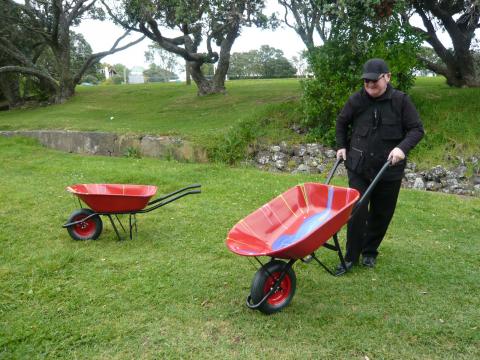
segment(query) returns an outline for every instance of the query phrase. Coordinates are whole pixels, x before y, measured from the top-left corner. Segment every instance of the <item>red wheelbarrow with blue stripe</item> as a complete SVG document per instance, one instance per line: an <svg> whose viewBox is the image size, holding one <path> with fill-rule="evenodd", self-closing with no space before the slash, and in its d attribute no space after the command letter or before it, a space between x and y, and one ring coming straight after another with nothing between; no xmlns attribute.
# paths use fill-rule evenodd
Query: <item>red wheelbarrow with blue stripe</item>
<svg viewBox="0 0 480 360"><path fill-rule="evenodd" d="M307 264L314 260L328 272L334 276L334 272L318 259L314 251L321 247L336 251L342 264L346 268L337 234L354 214L355 210L369 195L389 165L389 161L384 165L360 200L360 192L351 188L329 185L331 178L342 160L337 160L325 183L307 183L291 188L238 222L228 233L226 243L229 250L238 255L255 258L261 266L254 276L246 303L249 308L258 310L267 314L278 312L290 303L296 291L296 276L292 266L299 260ZM264 264L260 259L261 256L270 257L270 261ZM333 244L326 242L333 237Z"/></svg>

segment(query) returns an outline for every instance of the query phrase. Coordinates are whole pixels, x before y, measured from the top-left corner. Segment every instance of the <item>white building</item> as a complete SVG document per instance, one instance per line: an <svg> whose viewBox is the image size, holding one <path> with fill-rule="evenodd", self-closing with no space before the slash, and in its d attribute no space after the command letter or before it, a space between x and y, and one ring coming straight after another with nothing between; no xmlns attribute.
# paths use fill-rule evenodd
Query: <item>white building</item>
<svg viewBox="0 0 480 360"><path fill-rule="evenodd" d="M145 81L143 74L144 69L142 68L144 67L136 66L138 67L133 67L130 71L129 75L128 76L128 82L129 84L133 84L144 83Z"/></svg>

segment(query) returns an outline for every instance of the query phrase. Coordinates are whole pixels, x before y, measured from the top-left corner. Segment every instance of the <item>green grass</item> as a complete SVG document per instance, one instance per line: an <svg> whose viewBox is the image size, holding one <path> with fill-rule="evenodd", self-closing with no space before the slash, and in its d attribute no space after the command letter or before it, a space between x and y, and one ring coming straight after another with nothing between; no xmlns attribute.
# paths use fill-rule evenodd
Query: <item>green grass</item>
<svg viewBox="0 0 480 360"><path fill-rule="evenodd" d="M206 141L214 135L225 130L242 119L248 119L256 116L271 105L290 101L299 96L300 85L298 80L286 79L288 80L236 81L228 82L228 94L197 97L195 85L188 87L183 84L153 84L83 87L77 87L77 94L64 104L34 109L18 110L0 113L0 130L21 129L61 129L168 135L179 135L199 141Z"/></svg>
<svg viewBox="0 0 480 360"><path fill-rule="evenodd" d="M397 211L381 250L377 267L372 270L360 268L342 278L334 278L315 265L296 264L297 292L290 306L274 316L266 316L246 308L245 301L255 269L246 259L230 253L224 245L225 234L240 219L289 187L304 181L322 181L320 177L262 173L249 169L200 164L185 164L147 159L95 157L66 154L42 148L30 140L0 138L1 181L0 186L0 359L77 358L88 359L175 358L356 359L460 359L480 358L480 284L478 280L480 245L478 238L480 199L402 190ZM77 206L64 187L79 182L106 182L158 184L161 195L191 183L201 182L203 194L187 197L148 214L139 216L139 230L137 239L119 242L108 223L98 241L72 241L61 225ZM318 253L330 266L336 264L335 253L321 249Z"/></svg>
<svg viewBox="0 0 480 360"><path fill-rule="evenodd" d="M420 114L426 130L426 136L419 145L415 157L426 166L433 166L440 163L448 163L458 155L465 157L480 155L480 88L452 88L447 86L443 77L417 79L415 87L410 92L416 106Z"/></svg>

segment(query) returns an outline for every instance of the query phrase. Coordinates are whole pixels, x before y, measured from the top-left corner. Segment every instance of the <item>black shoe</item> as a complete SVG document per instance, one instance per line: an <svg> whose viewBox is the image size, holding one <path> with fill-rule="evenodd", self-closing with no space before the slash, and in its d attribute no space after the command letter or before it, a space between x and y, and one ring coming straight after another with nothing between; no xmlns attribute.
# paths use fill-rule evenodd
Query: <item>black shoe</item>
<svg viewBox="0 0 480 360"><path fill-rule="evenodd" d="M341 262L339 265L338 265L334 274L336 276L340 276L344 274L348 271L351 270L354 265L354 263L353 261L349 262L350 261L345 261L345 268Z"/></svg>
<svg viewBox="0 0 480 360"><path fill-rule="evenodd" d="M376 262L376 258L372 256L364 256L362 260L362 265L367 267L371 268L375 267Z"/></svg>

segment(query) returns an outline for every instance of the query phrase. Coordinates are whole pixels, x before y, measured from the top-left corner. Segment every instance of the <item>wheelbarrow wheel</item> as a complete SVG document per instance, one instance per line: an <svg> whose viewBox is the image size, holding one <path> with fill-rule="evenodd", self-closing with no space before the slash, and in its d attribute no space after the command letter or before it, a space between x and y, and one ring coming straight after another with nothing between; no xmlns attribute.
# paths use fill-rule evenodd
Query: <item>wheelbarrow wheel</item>
<svg viewBox="0 0 480 360"><path fill-rule="evenodd" d="M255 275L251 287L251 300L253 304L259 304L268 293L274 285L281 275L286 264L284 261L277 260L273 260L260 268ZM290 303L295 293L296 287L296 276L294 270L290 267L287 271L284 277L280 283L278 289L265 300L257 309L266 314L271 314L280 311Z"/></svg>
<svg viewBox="0 0 480 360"><path fill-rule="evenodd" d="M101 219L99 215L92 216L85 221L81 221L90 215L94 213L91 209L84 209L75 210L70 216L67 222L69 223L78 221L82 222L70 226L66 228L70 236L75 240L94 240L98 238L101 233L103 228L103 224Z"/></svg>

